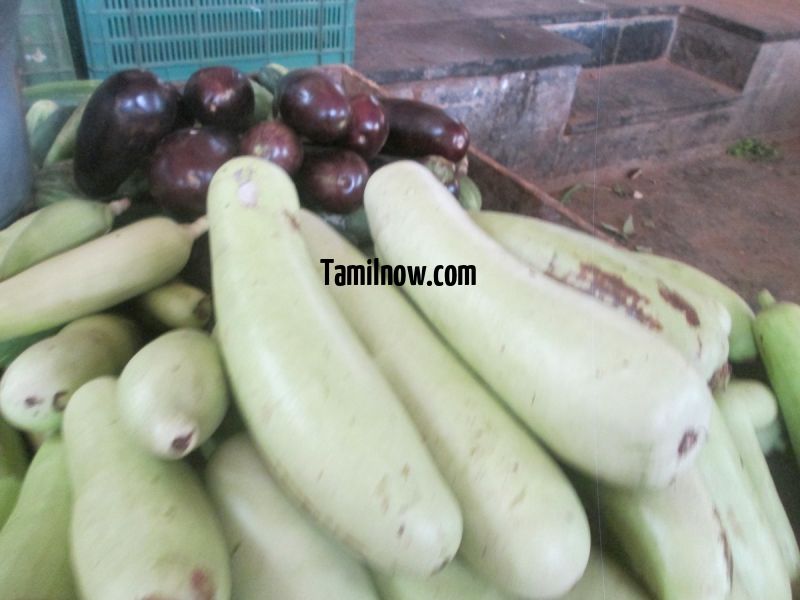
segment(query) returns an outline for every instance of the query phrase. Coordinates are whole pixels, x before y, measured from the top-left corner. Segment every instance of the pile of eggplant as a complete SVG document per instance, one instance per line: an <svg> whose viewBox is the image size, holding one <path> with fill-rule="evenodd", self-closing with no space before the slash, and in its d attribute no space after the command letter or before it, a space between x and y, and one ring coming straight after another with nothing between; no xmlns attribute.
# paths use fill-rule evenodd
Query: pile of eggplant
<svg viewBox="0 0 800 600"><path fill-rule="evenodd" d="M217 169L236 155L253 155L277 164L293 177L304 206L321 213L345 230L361 217L364 187L372 170L396 158L420 158L457 196L465 170L463 164L469 145L468 128L437 107L414 100L379 98L371 94L347 95L341 86L319 69L286 70L277 65L269 65L251 78L235 68L221 65L197 70L181 87L161 81L151 71L129 70L116 73L102 82L87 101L77 127L73 165L75 182L82 193L97 198L114 194L131 176L147 182L141 187L160 209L183 221L205 214L207 186Z"/></svg>

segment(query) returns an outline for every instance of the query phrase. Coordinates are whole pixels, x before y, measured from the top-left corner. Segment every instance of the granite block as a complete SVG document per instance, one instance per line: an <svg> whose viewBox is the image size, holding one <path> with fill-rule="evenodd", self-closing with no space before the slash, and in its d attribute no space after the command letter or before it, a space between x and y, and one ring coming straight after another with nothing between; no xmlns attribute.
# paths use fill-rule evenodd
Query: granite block
<svg viewBox="0 0 800 600"><path fill-rule="evenodd" d="M739 98L737 93L679 66L661 60L582 71L580 75L568 125L568 132L577 133L598 128L619 127L645 121L658 120L681 114L712 109L729 104Z"/></svg>
<svg viewBox="0 0 800 600"><path fill-rule="evenodd" d="M713 80L718 81L737 90L742 90L747 82L751 70L758 54L759 43L755 41L721 29L711 24L682 16L679 20L670 52L670 60Z"/></svg>
<svg viewBox="0 0 800 600"><path fill-rule="evenodd" d="M662 19L664 20L634 22L628 25L622 30L614 62L618 64L624 64L654 60L664 55L669 45L675 25L675 21L671 19Z"/></svg>
<svg viewBox="0 0 800 600"><path fill-rule="evenodd" d="M466 20L405 24L402 28L392 24L377 24L358 32L355 67L380 84L402 81L428 80L440 78L481 76L533 70L562 65L578 65L589 59L590 51L583 46L524 20Z"/></svg>
<svg viewBox="0 0 800 600"><path fill-rule="evenodd" d="M691 5L687 5L682 12L687 17L695 21L705 23L715 28L755 41L764 41L767 37L766 33L762 30L725 16L706 11Z"/></svg>
<svg viewBox="0 0 800 600"><path fill-rule="evenodd" d="M800 104L796 85L786 82L785 84L756 89L745 92L739 103L740 107L735 124L736 132L736 137L755 136L767 133L784 133L797 130L800 126Z"/></svg>
<svg viewBox="0 0 800 600"><path fill-rule="evenodd" d="M510 167L520 164L536 164L543 170L549 169L555 158L555 151L572 103L579 67L567 66L497 76L442 79L399 83L383 86L393 95L421 100L441 106L451 115L465 122L476 145L500 162Z"/></svg>
<svg viewBox="0 0 800 600"><path fill-rule="evenodd" d="M601 21L574 26L568 26L550 29L561 36L579 43L587 47L591 52L591 58L582 65L586 68L605 66L613 63L621 28L618 24L609 24L604 26Z"/></svg>
<svg viewBox="0 0 800 600"><path fill-rule="evenodd" d="M480 18L494 18L512 15L540 24L569 23L601 20L607 16L607 9L603 2L588 2L584 0L494 0L490 2L483 0L437 0L437 2L452 3L455 10L462 11L471 17Z"/></svg>
<svg viewBox="0 0 800 600"><path fill-rule="evenodd" d="M685 5L679 4L625 4L613 2L607 2L610 17L620 19L629 19L639 17L663 15L676 16L684 9Z"/></svg>
<svg viewBox="0 0 800 600"><path fill-rule="evenodd" d="M761 46L746 85L746 92L762 88L783 85L794 86L800 99L800 40L790 40L786 41L766 43Z"/></svg>
<svg viewBox="0 0 800 600"><path fill-rule="evenodd" d="M564 137L559 144L558 156L549 173L537 176L557 177L571 173L577 173L634 160L656 157L665 157L693 147L720 142L731 138L731 128L736 116L736 105L621 127L586 132ZM520 172L524 176L533 176L536 174Z"/></svg>

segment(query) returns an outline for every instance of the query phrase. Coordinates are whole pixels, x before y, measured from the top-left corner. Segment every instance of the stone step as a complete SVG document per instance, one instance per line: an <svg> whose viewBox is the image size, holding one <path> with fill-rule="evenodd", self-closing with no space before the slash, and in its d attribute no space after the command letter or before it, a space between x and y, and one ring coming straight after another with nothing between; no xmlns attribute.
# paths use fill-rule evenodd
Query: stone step
<svg viewBox="0 0 800 600"><path fill-rule="evenodd" d="M555 66L580 65L588 60L590 52L585 46L523 20L513 19L461 19L457 20L404 23L401 27L394 23L376 23L358 32L355 67L377 83L384 84L412 81L427 81L452 77L482 77L517 72L528 72Z"/></svg>
<svg viewBox="0 0 800 600"><path fill-rule="evenodd" d="M360 20L355 67L385 86L389 93L437 104L469 126L474 144L523 176L534 179L551 178L656 156L665 157L702 145L727 143L745 136L800 131L800 111L796 101L800 94L800 47L800 8L787 8L798 0L769 0L787 4L784 23L776 12L746 0L695 0L675 5L666 0L466 0L410 0L400 3L390 0L359 0L359 14L368 18Z"/></svg>
<svg viewBox="0 0 800 600"><path fill-rule="evenodd" d="M616 65L585 70L579 75L571 112L565 130L566 135L584 133L592 130L619 127L699 112L704 112L729 105L741 97L738 91L664 59L625 65Z"/></svg>

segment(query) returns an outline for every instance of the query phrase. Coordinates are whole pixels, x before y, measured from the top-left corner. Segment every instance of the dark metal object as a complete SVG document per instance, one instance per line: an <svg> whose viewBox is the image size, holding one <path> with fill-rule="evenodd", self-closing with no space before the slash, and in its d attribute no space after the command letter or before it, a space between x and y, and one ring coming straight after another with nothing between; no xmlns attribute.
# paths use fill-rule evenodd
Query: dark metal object
<svg viewBox="0 0 800 600"><path fill-rule="evenodd" d="M3 192L0 196L0 227L4 226L16 216L28 198L32 179L31 162L16 70L17 48L17 31L20 0L3 0L0 4L0 180L3 186Z"/></svg>

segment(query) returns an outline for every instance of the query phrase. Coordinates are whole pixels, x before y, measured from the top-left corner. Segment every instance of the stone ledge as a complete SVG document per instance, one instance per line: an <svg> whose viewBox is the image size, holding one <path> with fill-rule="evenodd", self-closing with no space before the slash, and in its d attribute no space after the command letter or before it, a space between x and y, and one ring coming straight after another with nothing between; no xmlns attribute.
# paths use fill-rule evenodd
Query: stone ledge
<svg viewBox="0 0 800 600"><path fill-rule="evenodd" d="M584 64L584 68L590 68L616 64L625 64L655 60L662 57L668 50L676 25L676 19L672 17L648 15L631 19L619 19L550 25L545 26L548 30L586 46L592 53L590 60Z"/></svg>
<svg viewBox="0 0 800 600"><path fill-rule="evenodd" d="M713 80L740 91L744 88L759 52L760 43L752 39L719 27L713 23L688 16L680 16L677 28L670 50L669 58L673 62Z"/></svg>
<svg viewBox="0 0 800 600"><path fill-rule="evenodd" d="M584 46L524 21L506 19L464 20L429 23L408 23L399 28L396 24L376 25L359 32L355 67L378 83L439 79L449 77L464 77L485 76L570 65L580 65L590 59L590 51Z"/></svg>
<svg viewBox="0 0 800 600"><path fill-rule="evenodd" d="M754 41L761 42L766 41L770 34L764 31L719 15L713 14L704 10L691 6L686 6L680 11L682 15L695 21L701 22L716 28Z"/></svg>
<svg viewBox="0 0 800 600"><path fill-rule="evenodd" d="M739 98L739 94L692 72L662 60L652 62L588 70L584 70L579 77L571 113L566 133L574 134L601 129L626 126L696 112L700 112L727 106ZM598 92L600 96L599 116L597 102Z"/></svg>

